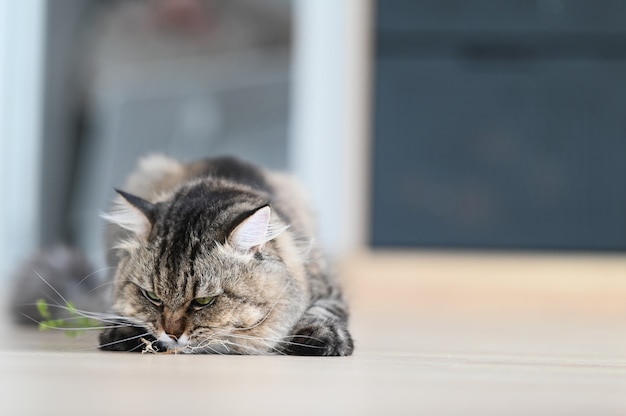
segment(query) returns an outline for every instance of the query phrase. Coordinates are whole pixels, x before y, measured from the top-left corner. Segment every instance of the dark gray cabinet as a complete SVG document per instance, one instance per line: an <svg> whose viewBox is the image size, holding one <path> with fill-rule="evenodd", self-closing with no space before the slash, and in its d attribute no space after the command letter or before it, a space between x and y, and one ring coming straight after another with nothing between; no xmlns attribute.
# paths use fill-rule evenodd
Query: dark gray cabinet
<svg viewBox="0 0 626 416"><path fill-rule="evenodd" d="M390 0L377 3L372 194L372 244L377 247L462 247L532 249L626 250L626 1L404 1Z"/></svg>

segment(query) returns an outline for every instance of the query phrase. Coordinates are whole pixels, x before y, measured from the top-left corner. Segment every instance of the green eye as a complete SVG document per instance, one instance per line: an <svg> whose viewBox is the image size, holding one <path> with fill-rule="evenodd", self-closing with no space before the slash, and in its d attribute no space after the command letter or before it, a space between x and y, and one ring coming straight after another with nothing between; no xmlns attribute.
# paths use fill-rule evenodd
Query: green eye
<svg viewBox="0 0 626 416"><path fill-rule="evenodd" d="M161 304L162 301L161 300L154 292L145 290L142 290L143 293L146 298L152 302L156 304Z"/></svg>
<svg viewBox="0 0 626 416"><path fill-rule="evenodd" d="M197 309L199 309L211 305L215 298L214 296L209 296L207 297L203 297L197 298L192 301L192 306Z"/></svg>

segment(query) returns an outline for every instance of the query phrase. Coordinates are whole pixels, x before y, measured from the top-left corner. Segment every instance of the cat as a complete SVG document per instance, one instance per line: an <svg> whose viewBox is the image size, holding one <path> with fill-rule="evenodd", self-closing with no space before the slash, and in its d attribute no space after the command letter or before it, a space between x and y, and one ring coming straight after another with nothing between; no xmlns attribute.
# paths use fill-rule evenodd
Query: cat
<svg viewBox="0 0 626 416"><path fill-rule="evenodd" d="M114 351L145 351L147 344L152 351L170 351L186 353L273 354L330 356L352 355L354 346L348 327L348 308L336 279L329 272L315 239L312 215L298 185L287 175L271 171L231 157L213 158L185 164L161 155L152 155L141 160L136 171L131 174L123 191L119 191L111 211L103 217L110 223L107 233L110 265L116 269L112 299L112 311L121 318L100 334L100 349Z"/></svg>

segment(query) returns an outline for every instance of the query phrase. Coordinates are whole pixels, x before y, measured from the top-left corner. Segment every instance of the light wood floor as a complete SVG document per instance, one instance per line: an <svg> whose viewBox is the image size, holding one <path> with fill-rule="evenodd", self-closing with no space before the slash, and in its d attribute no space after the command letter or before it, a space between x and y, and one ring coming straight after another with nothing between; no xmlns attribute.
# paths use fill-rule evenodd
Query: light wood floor
<svg viewBox="0 0 626 416"><path fill-rule="evenodd" d="M352 303L352 328L357 345L354 357L337 358L152 355L104 353L94 350L95 338L87 337L75 342L57 333L17 330L5 325L0 353L0 386L3 414L47 415L234 414L272 415L276 414L435 415L460 414L499 415L626 415L626 256L405 253L358 254L342 263L340 270Z"/></svg>

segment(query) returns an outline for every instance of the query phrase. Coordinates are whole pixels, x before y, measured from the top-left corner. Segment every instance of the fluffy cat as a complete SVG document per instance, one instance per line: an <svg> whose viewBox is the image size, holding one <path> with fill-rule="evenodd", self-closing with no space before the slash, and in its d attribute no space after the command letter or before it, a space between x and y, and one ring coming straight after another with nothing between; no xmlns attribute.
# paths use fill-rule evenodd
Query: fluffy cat
<svg viewBox="0 0 626 416"><path fill-rule="evenodd" d="M149 341L152 348L188 353L280 354L341 356L353 354L353 343L347 327L348 311L337 282L328 272L314 237L314 229L310 213L297 185L289 177L231 158L216 158L185 164L163 156L152 156L142 160L106 217L109 222L108 243L112 250L109 262L116 268L112 308L124 320L101 332L100 348L104 350L141 351Z"/></svg>

